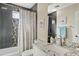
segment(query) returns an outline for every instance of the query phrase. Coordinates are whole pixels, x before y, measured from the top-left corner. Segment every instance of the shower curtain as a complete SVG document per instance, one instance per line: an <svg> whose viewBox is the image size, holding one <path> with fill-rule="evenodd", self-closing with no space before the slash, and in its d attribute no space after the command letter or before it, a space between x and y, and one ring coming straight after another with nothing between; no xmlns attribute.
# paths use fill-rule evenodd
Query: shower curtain
<svg viewBox="0 0 79 59"><path fill-rule="evenodd" d="M25 51L33 48L33 40L36 39L36 12L34 12L24 9L20 8L19 10L20 14L19 12L20 17L19 21L18 34L18 40L19 52L20 56L21 55L23 51L24 52Z"/></svg>

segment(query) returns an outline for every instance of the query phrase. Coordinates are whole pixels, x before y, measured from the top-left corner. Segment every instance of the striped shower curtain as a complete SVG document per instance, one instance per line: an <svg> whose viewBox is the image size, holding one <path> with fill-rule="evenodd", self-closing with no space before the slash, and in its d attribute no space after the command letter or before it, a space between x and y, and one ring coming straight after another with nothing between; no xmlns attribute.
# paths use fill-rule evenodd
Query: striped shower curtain
<svg viewBox="0 0 79 59"><path fill-rule="evenodd" d="M20 17L18 31L18 40L19 52L20 56L21 55L23 51L24 52L25 51L33 48L33 40L36 39L36 12L34 12L24 9L20 8L19 10L20 14L19 13Z"/></svg>

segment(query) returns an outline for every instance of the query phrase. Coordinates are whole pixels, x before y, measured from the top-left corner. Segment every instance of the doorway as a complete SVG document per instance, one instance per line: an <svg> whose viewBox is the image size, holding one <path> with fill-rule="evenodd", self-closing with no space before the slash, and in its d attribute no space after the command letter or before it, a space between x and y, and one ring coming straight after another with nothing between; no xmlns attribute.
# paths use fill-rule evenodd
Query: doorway
<svg viewBox="0 0 79 59"><path fill-rule="evenodd" d="M48 43L52 42L51 41L51 36L54 40L56 36L56 29L57 17L57 12L55 12L57 11L53 12L47 15L49 16L48 23Z"/></svg>

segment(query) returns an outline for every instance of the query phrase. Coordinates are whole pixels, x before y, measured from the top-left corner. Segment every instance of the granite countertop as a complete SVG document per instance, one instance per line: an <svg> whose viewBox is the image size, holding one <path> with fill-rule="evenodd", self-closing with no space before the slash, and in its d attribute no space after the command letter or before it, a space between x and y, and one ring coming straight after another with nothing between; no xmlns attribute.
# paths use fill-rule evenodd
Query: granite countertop
<svg viewBox="0 0 79 59"><path fill-rule="evenodd" d="M45 45L41 44L44 42L42 42L35 43L36 47L37 45L39 49L40 49L49 55L53 55L54 57L54 55L61 56L69 56L67 55L71 56L74 55L78 56L79 54L79 49L75 49L70 47L64 46L59 46L55 44L49 44Z"/></svg>
<svg viewBox="0 0 79 59"><path fill-rule="evenodd" d="M62 56L66 53L70 51L60 46L53 44L51 44L43 45L42 42L38 42L38 43L33 44L39 47L38 48L42 50L44 52L49 55L52 55L55 56L53 55Z"/></svg>

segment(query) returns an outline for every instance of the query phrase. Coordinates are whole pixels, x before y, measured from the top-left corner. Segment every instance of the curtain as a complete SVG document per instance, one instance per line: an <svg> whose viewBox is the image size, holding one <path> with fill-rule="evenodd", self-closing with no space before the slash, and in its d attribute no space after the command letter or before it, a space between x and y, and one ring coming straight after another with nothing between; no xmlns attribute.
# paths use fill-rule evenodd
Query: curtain
<svg viewBox="0 0 79 59"><path fill-rule="evenodd" d="M18 43L19 49L19 53L22 54L22 52L33 48L33 41L36 37L36 13L31 11L29 11L21 8L19 9L20 15L19 23L18 32Z"/></svg>

